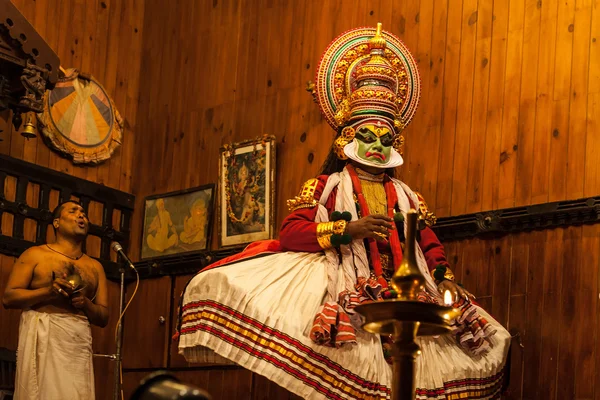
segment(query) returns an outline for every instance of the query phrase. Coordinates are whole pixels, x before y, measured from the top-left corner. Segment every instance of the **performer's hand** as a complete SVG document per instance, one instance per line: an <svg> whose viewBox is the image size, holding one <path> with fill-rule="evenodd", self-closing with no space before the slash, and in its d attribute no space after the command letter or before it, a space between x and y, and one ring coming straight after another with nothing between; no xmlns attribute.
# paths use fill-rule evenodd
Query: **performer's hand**
<svg viewBox="0 0 600 400"><path fill-rule="evenodd" d="M52 293L53 293L57 296L61 296L67 298L72 294L73 290L73 288L69 282L62 278L55 278L52 283L51 288Z"/></svg>
<svg viewBox="0 0 600 400"><path fill-rule="evenodd" d="M374 238L380 240L384 237L389 236L389 229L393 229L392 218L382 215L369 215L356 221L348 222L346 229L346 233L350 235L354 239Z"/></svg>
<svg viewBox="0 0 600 400"><path fill-rule="evenodd" d="M71 303L74 307L78 309L85 310L89 308L90 304L92 304L90 300L80 292L71 297Z"/></svg>
<svg viewBox="0 0 600 400"><path fill-rule="evenodd" d="M444 294L446 290L450 291L453 297L453 301L456 302L460 296L466 300L471 300L475 299L475 296L454 282L449 280L443 280L438 286L438 291L443 294Z"/></svg>

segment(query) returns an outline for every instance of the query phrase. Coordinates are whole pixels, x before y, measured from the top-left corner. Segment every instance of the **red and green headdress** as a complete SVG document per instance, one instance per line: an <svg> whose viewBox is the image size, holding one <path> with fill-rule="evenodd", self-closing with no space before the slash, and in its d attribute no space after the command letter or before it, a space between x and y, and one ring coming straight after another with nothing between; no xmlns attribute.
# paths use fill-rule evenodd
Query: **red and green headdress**
<svg viewBox="0 0 600 400"><path fill-rule="evenodd" d="M342 159L353 158L356 146L353 133L364 126L393 132L394 137L394 153L385 168L402 165L401 148L404 140L401 133L414 116L420 98L420 80L415 60L401 40L388 32L382 31L380 22L376 28L359 28L343 33L328 46L318 66L315 84L311 91L325 118L336 131L343 128L341 133L336 140L336 150L338 157Z"/></svg>

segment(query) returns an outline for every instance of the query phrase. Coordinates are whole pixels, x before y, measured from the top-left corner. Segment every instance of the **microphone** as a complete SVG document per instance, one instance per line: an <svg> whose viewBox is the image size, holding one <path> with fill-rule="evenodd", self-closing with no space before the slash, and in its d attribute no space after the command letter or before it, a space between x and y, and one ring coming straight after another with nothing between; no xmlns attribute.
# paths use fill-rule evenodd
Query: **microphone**
<svg viewBox="0 0 600 400"><path fill-rule="evenodd" d="M127 256L123 250L122 246L117 242L116 241L111 243L111 249L122 257L122 258L127 264L130 268L135 269L135 267L131 261Z"/></svg>

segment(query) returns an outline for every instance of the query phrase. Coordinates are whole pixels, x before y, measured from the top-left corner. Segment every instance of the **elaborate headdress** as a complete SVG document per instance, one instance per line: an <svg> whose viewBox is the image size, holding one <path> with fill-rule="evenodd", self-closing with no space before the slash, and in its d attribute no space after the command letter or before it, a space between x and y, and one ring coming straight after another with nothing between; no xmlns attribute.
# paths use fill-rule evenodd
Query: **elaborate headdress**
<svg viewBox="0 0 600 400"><path fill-rule="evenodd" d="M402 164L401 149L404 139L401 133L414 116L420 98L420 80L415 60L399 38L387 32L382 31L382 24L378 23L377 28L357 28L344 33L334 40L327 48L318 66L315 84L309 88L327 121L337 131L344 126L335 143L336 153L340 159L354 158L356 144L354 138L355 130L368 123L374 128L389 131L394 134L394 150L386 168Z"/></svg>

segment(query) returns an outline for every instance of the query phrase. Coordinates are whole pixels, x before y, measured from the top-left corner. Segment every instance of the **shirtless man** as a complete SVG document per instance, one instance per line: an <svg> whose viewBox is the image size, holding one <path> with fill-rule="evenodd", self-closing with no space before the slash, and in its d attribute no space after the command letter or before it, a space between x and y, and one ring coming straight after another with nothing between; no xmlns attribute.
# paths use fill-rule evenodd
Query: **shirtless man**
<svg viewBox="0 0 600 400"><path fill-rule="evenodd" d="M20 323L17 357L17 374L15 388L15 399L94 399L94 381L92 359L92 344L90 323L102 327L108 324L107 285L102 264L83 253L82 245L87 236L89 222L82 206L75 201L68 201L55 208L53 224L56 235L55 243L32 247L25 251L16 261L10 275L2 301L5 308L18 308L23 310Z"/></svg>

